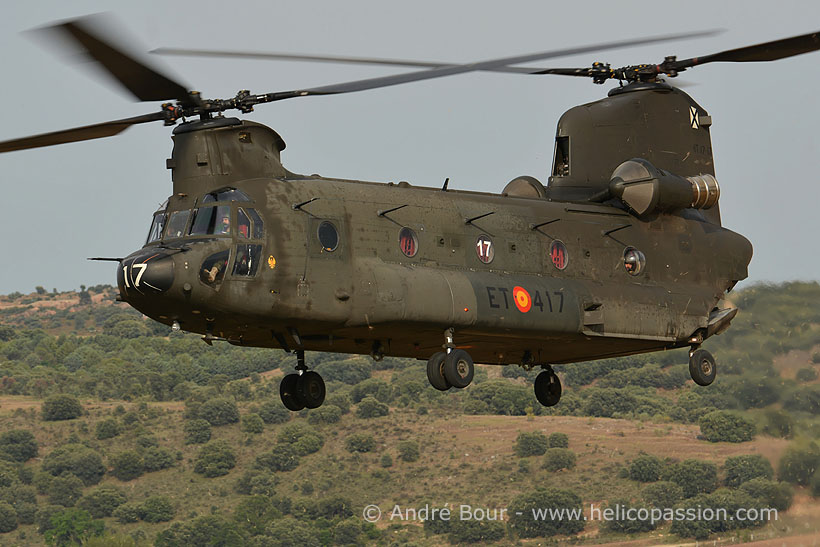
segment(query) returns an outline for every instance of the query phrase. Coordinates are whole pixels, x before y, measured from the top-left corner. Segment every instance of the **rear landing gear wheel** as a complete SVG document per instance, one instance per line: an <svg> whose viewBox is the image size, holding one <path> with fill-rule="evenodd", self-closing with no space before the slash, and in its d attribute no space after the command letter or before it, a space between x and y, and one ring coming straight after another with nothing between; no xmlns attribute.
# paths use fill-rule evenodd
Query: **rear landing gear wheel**
<svg viewBox="0 0 820 547"><path fill-rule="evenodd" d="M551 368L542 371L536 378L534 384L534 391L536 398L543 406L548 407L554 406L559 402L562 392L560 380L555 372Z"/></svg>
<svg viewBox="0 0 820 547"><path fill-rule="evenodd" d="M288 410L295 411L299 411L305 408L305 403L302 399L297 385L300 379L300 374L293 373L285 376L280 383L280 397L284 405Z"/></svg>
<svg viewBox="0 0 820 547"><path fill-rule="evenodd" d="M325 383L320 375L313 371L306 371L298 377L296 387L298 393L306 408L311 409L319 408L324 401L326 393Z"/></svg>
<svg viewBox="0 0 820 547"><path fill-rule="evenodd" d="M472 358L466 351L459 349L454 349L446 355L443 368L444 377L453 387L460 388L465 388L470 384L474 376L474 364Z"/></svg>
<svg viewBox="0 0 820 547"><path fill-rule="evenodd" d="M716 376L716 363L714 358L711 353L703 349L698 349L690 353L689 366L690 375L696 384L703 386L708 386L713 382Z"/></svg>
<svg viewBox="0 0 820 547"><path fill-rule="evenodd" d="M447 380L444 375L443 368L445 360L446 354L445 352L437 352L427 361L427 376L430 383L434 388L440 391L446 391L452 386Z"/></svg>

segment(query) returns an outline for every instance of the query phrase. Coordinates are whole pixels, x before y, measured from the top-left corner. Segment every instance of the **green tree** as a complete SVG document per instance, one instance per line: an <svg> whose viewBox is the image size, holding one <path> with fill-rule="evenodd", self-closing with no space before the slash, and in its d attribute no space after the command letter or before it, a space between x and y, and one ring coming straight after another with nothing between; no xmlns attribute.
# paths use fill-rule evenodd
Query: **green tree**
<svg viewBox="0 0 820 547"><path fill-rule="evenodd" d="M702 435L710 442L732 442L736 443L750 441L755 435L756 429L753 423L741 416L727 411L714 411L705 415L700 418L699 423Z"/></svg>
<svg viewBox="0 0 820 547"><path fill-rule="evenodd" d="M295 450L298 455L302 456L317 452L323 445L324 440L320 434L310 426L300 422L295 422L282 427L277 437L278 443L290 444Z"/></svg>
<svg viewBox="0 0 820 547"><path fill-rule="evenodd" d="M546 451L549 445L548 437L537 430L533 432L519 432L514 445L514 452L518 457L522 457L543 455Z"/></svg>
<svg viewBox="0 0 820 547"><path fill-rule="evenodd" d="M83 414L83 409L81 404L77 398L71 395L63 394L49 396L43 403L41 409L42 419L46 421L55 421L75 419Z"/></svg>
<svg viewBox="0 0 820 547"><path fill-rule="evenodd" d="M376 441L372 435L365 433L355 433L348 436L345 441L346 448L349 452L356 453L370 452L374 450L376 445Z"/></svg>
<svg viewBox="0 0 820 547"><path fill-rule="evenodd" d="M97 423L95 429L95 435L98 440L103 440L113 438L120 434L120 429L119 422L113 418L108 418Z"/></svg>
<svg viewBox="0 0 820 547"><path fill-rule="evenodd" d="M199 417L206 420L213 426L225 425L238 422L239 420L239 412L236 403L229 399L220 397L205 401L199 408L198 413Z"/></svg>
<svg viewBox="0 0 820 547"><path fill-rule="evenodd" d="M262 495L252 495L242 499L236 507L233 514L233 519L237 524L241 526L253 536L264 534L267 525L275 519L280 517L281 513L271 502L269 497Z"/></svg>
<svg viewBox="0 0 820 547"><path fill-rule="evenodd" d="M389 412L389 407L385 404L380 402L375 398L371 396L366 396L359 403L356 412L357 417L362 418L372 418L386 416Z"/></svg>
<svg viewBox="0 0 820 547"><path fill-rule="evenodd" d="M264 430L264 422L259 414L251 413L243 416L241 421L242 431L251 434L261 434Z"/></svg>
<svg viewBox="0 0 820 547"><path fill-rule="evenodd" d="M808 486L812 477L820 466L820 448L816 443L812 442L806 445L801 445L793 444L788 447L778 464L778 478L783 481L804 486Z"/></svg>
<svg viewBox="0 0 820 547"><path fill-rule="evenodd" d="M186 420L183 427L184 437L185 444L203 444L207 442L211 439L211 425L206 419L193 419L191 420Z"/></svg>
<svg viewBox="0 0 820 547"><path fill-rule="evenodd" d="M629 478L639 482L654 482L660 479L663 468L663 463L658 457L647 454L641 454L632 460L629 465L628 470Z"/></svg>
<svg viewBox="0 0 820 547"><path fill-rule="evenodd" d="M112 515L118 522L123 524L137 522L140 517L140 513L141 509L139 504L132 502L128 502L120 505L112 511Z"/></svg>
<svg viewBox="0 0 820 547"><path fill-rule="evenodd" d="M166 448L153 446L144 449L141 455L144 472L153 472L172 467L174 465L175 459L171 452Z"/></svg>
<svg viewBox="0 0 820 547"><path fill-rule="evenodd" d="M676 484L682 488L684 497L689 498L701 493L708 493L714 491L717 487L717 467L713 464L693 459L689 459L670 465L664 471L663 478Z"/></svg>
<svg viewBox="0 0 820 547"><path fill-rule="evenodd" d="M792 438L794 429L794 420L790 413L776 409L767 409L764 414L764 424L762 428L762 433L775 437L786 438Z"/></svg>
<svg viewBox="0 0 820 547"><path fill-rule="evenodd" d="M78 508L69 508L52 516L50 520L50 527L44 532L47 543L60 546L84 543L89 538L102 535L104 528L103 521L93 520L88 512Z"/></svg>
<svg viewBox="0 0 820 547"><path fill-rule="evenodd" d="M338 423L341 418L342 412L338 406L330 405L323 405L322 407L312 410L308 413L308 422L312 424L329 424Z"/></svg>
<svg viewBox="0 0 820 547"><path fill-rule="evenodd" d="M644 514L649 515L648 508L644 505L632 503L628 500L620 499L615 499L608 503L604 510L609 509L614 512L615 518L604 521L603 528L612 532L629 534L647 532L655 529L661 523L657 522L653 522L651 518L643 519L639 518Z"/></svg>
<svg viewBox="0 0 820 547"><path fill-rule="evenodd" d="M112 468L112 474L119 479L123 481L129 481L139 477L143 474L144 470L143 461L141 455L137 452L133 450L125 450L112 457L109 462Z"/></svg>
<svg viewBox="0 0 820 547"><path fill-rule="evenodd" d="M14 429L0 434L0 457L4 455L13 461L18 462L24 462L38 455L38 445L31 431L19 429Z"/></svg>
<svg viewBox="0 0 820 547"><path fill-rule="evenodd" d="M41 468L55 477L65 472L69 472L81 479L86 486L97 484L103 477L105 470L101 456L96 451L80 444L70 443L56 448L46 455Z"/></svg>
<svg viewBox="0 0 820 547"><path fill-rule="evenodd" d="M520 495L514 499L509 508L509 519L508 523L510 530L521 538L548 537L556 535L572 535L581 532L584 528L582 500L578 495L568 490L553 488L547 488ZM556 511L560 510L577 512L578 518L555 519L544 518L540 511Z"/></svg>
<svg viewBox="0 0 820 547"><path fill-rule="evenodd" d="M544 466L547 470L553 472L565 469L569 470L575 467L576 461L576 455L572 450L561 448L550 448L545 452Z"/></svg>
<svg viewBox="0 0 820 547"><path fill-rule="evenodd" d="M569 440L568 436L566 434L559 432L554 432L549 435L548 440L548 448L568 448Z"/></svg>
<svg viewBox="0 0 820 547"><path fill-rule="evenodd" d="M213 546L236 547L247 545L247 534L242 526L230 521L219 515L209 515L198 517L186 522L175 522L168 528L162 531L157 535L154 543L155 547L178 547L187 546L198 547ZM293 543L294 547L301 543ZM319 543L314 543L317 547Z"/></svg>
<svg viewBox="0 0 820 547"><path fill-rule="evenodd" d="M743 483L739 488L757 500L760 500L763 506L776 508L780 511L785 511L791 506L793 498L793 491L791 486L785 483L780 483L763 478L754 478Z"/></svg>
<svg viewBox="0 0 820 547"><path fill-rule="evenodd" d="M256 458L255 465L260 468L267 469L274 472L287 471L295 469L299 463L299 455L291 444L278 444L272 448L269 452L261 454Z"/></svg>
<svg viewBox="0 0 820 547"><path fill-rule="evenodd" d="M406 462L414 462L418 460L420 456L420 449L417 441L413 440L405 440L399 442L397 445L397 449L400 459Z"/></svg>
<svg viewBox="0 0 820 547"><path fill-rule="evenodd" d="M170 499L165 496L153 496L146 499L139 507L139 513L140 519L150 523L166 522L173 519L175 511Z"/></svg>
<svg viewBox="0 0 820 547"><path fill-rule="evenodd" d="M120 488L110 485L103 485L83 496L76 504L79 508L88 511L93 518L97 518L110 517L115 509L126 502L127 498L125 494Z"/></svg>
<svg viewBox="0 0 820 547"><path fill-rule="evenodd" d="M18 526L18 517L16 512L12 506L4 501L0 501L0 533L7 533L15 530Z"/></svg>
<svg viewBox="0 0 820 547"><path fill-rule="evenodd" d="M50 483L48 491L48 495L49 503L56 505L62 505L66 507L73 507L82 495L83 481L71 473L66 472L59 476L53 478Z"/></svg>
<svg viewBox="0 0 820 547"><path fill-rule="evenodd" d="M724 464L724 468L726 476L725 481L726 486L733 487L738 487L743 483L755 478L771 479L773 475L773 469L769 460L760 455L741 455L727 458Z"/></svg>
<svg viewBox="0 0 820 547"><path fill-rule="evenodd" d="M669 481L658 481L645 487L642 492L642 499L651 507L655 507L664 509L674 507L683 497L683 489L678 485Z"/></svg>
<svg viewBox="0 0 820 547"><path fill-rule="evenodd" d="M260 407L258 413L266 424L277 424L284 423L290 420L291 416L291 412L284 408L278 400L270 400L264 402Z"/></svg>
<svg viewBox="0 0 820 547"><path fill-rule="evenodd" d="M215 441L203 446L196 458L194 468L194 472L198 473L210 478L226 475L236 465L236 456L234 452L226 441Z"/></svg>

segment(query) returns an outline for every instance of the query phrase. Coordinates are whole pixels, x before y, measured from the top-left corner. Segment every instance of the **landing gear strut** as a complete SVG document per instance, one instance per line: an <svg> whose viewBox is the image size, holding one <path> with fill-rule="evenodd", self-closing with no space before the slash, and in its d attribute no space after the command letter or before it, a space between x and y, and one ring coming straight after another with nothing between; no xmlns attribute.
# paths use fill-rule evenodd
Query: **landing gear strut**
<svg viewBox="0 0 820 547"><path fill-rule="evenodd" d="M427 376L432 386L438 390L445 391L452 387L461 389L467 387L471 382L474 376L474 363L468 352L456 348L453 339L453 328L445 330L445 338L444 351L435 353L427 362Z"/></svg>
<svg viewBox="0 0 820 547"><path fill-rule="evenodd" d="M560 379L548 364L536 378L534 384L534 391L536 398L543 406L550 407L555 406L559 401L562 393L562 389Z"/></svg>
<svg viewBox="0 0 820 547"><path fill-rule="evenodd" d="M287 409L293 411L299 411L305 408L312 409L320 407L325 399L326 389L322 377L314 371L308 371L305 363L304 350L296 350L297 358L296 373L292 373L285 376L280 383L280 398Z"/></svg>
<svg viewBox="0 0 820 547"><path fill-rule="evenodd" d="M689 354L689 367L690 375L697 385L708 386L713 382L716 376L716 363L714 358L711 353L706 350L693 346Z"/></svg>

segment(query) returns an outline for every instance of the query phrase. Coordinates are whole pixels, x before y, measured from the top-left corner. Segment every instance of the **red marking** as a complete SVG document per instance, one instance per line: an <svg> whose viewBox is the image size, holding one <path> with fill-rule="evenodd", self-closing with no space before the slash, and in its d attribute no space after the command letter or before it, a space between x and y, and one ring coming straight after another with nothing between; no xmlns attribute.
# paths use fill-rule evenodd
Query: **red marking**
<svg viewBox="0 0 820 547"><path fill-rule="evenodd" d="M515 304L519 311L523 313L527 313L531 308L532 304L532 300L529 293L523 288L519 286L515 286L513 289L513 299Z"/></svg>

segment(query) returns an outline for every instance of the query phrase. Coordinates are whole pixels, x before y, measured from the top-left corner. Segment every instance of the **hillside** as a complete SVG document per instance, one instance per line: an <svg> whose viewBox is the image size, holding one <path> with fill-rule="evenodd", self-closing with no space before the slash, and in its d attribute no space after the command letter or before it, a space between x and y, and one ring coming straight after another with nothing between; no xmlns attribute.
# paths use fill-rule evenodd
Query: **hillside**
<svg viewBox="0 0 820 547"><path fill-rule="evenodd" d="M577 543L657 544L709 539L722 543L792 537L799 543L820 533L820 465L820 381L820 287L816 282L751 287L733 295L741 311L730 330L704 344L718 358L718 380L705 389L689 381L684 351L556 367L566 386L560 405L544 410L532 396L531 373L516 367L478 367L474 384L463 391L438 392L428 386L422 362L388 358L378 364L364 357L329 354L307 355L328 382L328 398L323 408L290 415L278 400L278 380L296 361L284 352L203 344L197 336L175 333L117 302L111 287L92 287L79 292L0 296L0 545L84 542L90 545L270 545L519 543L529 545L570 538ZM620 504L629 507L779 507L778 521L692 523L603 521L592 512ZM580 508L588 520L548 523L522 519L532 507ZM406 510L451 508L452 519L422 519ZM365 521L363 511L375 503L382 515L374 525ZM459 506L470 505L472 515L498 518L459 520ZM714 431L739 442L708 442Z"/></svg>

